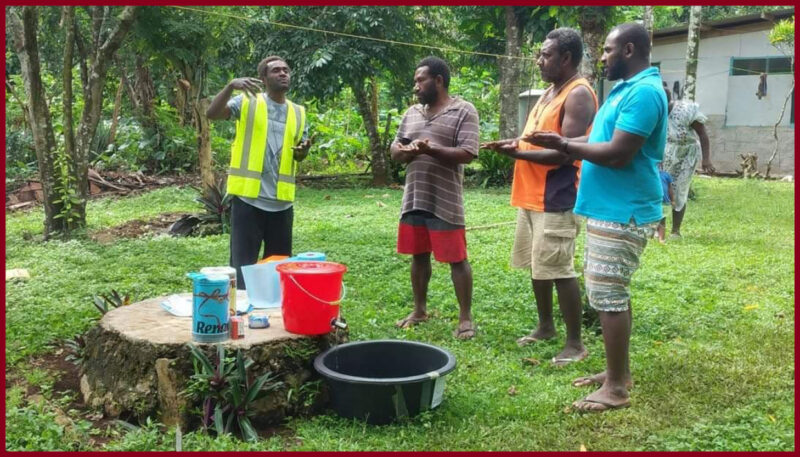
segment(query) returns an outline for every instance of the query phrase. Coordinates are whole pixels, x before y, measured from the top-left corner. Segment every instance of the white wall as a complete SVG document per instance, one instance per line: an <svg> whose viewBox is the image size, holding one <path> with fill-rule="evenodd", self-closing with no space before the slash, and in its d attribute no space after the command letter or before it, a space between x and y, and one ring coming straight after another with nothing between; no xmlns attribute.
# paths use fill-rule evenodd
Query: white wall
<svg viewBox="0 0 800 457"><path fill-rule="evenodd" d="M703 38L700 43L696 97L701 109L709 118L706 128L710 136L712 162L719 172L733 172L740 169L742 154L756 153L758 157L758 168L762 173L775 145L772 135L772 127L780 112L787 91L791 84L791 75L767 75L767 95L759 100L755 95L758 85L758 75L730 76L731 57L781 57L780 52L769 43L767 37L768 30L734 32L728 28L726 35ZM672 90L675 80L684 88L686 42L684 37L683 41L670 43L656 41L652 53L652 62L659 62L663 78ZM778 152L772 167L772 175L794 174L794 125L789 123L790 103L778 132L780 138ZM604 81L603 90L606 99L615 82Z"/></svg>
<svg viewBox="0 0 800 457"><path fill-rule="evenodd" d="M727 35L703 38L700 43L697 73L698 80L695 99L700 105L702 112L708 115L726 116L725 125L737 126L741 125L756 126L772 125L779 114L784 97L791 83L791 75L768 74L768 95L760 100L754 96L758 85L758 76L730 76L731 57L757 57L782 56L778 50L770 44L767 38L768 30L752 31L740 33L727 29ZM660 62L662 77L671 90L676 80L682 89L685 84L685 63L686 43L685 38L682 42L664 43L655 42L652 53L651 62ZM604 81L604 91L606 98L615 82ZM789 106L782 125L789 125Z"/></svg>
<svg viewBox="0 0 800 457"><path fill-rule="evenodd" d="M759 82L759 75L730 77L727 98L727 108L725 126L773 126L780 114L786 96L791 87L791 75L777 75L769 74L767 78L767 95L760 99L755 95ZM780 126L790 126L790 120L791 100L788 100L786 110Z"/></svg>
<svg viewBox="0 0 800 457"><path fill-rule="evenodd" d="M727 35L703 38L700 43L697 74L698 78L696 100L700 105L702 112L708 115L726 115L725 125L765 126L774 123L780 111L782 101L791 83L791 75L768 74L768 95L759 100L755 95L758 84L758 75L730 76L731 57L756 57L783 56L778 50L770 44L767 37L768 29L738 33L729 29ZM653 48L652 62L661 62L662 76L671 89L676 79L684 87L686 40L677 43L661 44L656 41ZM781 125L790 125L787 106L787 115Z"/></svg>

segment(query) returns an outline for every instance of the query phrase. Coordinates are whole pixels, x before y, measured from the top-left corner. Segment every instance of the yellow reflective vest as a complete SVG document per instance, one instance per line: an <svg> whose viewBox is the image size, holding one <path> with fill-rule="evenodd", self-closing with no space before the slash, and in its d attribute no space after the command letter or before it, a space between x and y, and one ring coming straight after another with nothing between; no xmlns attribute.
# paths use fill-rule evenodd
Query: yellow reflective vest
<svg viewBox="0 0 800 457"><path fill-rule="evenodd" d="M260 95L256 98L243 97L240 116L236 124L236 134L232 145L230 166L228 171L227 188L228 194L252 198L257 198L260 190L265 152L267 148L268 124L268 106L264 97ZM287 99L287 116L278 172L276 195L277 199L283 201L293 201L295 197L295 175L297 167L292 148L300 142L305 126L305 110L303 106L295 104Z"/></svg>

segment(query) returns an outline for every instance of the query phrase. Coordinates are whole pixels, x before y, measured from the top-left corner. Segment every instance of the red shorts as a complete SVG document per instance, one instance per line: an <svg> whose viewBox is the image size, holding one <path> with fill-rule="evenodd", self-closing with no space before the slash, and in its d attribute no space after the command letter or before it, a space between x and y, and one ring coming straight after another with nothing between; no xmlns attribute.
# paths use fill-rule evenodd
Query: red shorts
<svg viewBox="0 0 800 457"><path fill-rule="evenodd" d="M455 263L461 262L467 258L465 230L464 226L454 225L443 220L428 212L416 210L403 214L400 220L398 234L397 252L401 254L410 254L414 255L433 252L435 259L440 262Z"/></svg>

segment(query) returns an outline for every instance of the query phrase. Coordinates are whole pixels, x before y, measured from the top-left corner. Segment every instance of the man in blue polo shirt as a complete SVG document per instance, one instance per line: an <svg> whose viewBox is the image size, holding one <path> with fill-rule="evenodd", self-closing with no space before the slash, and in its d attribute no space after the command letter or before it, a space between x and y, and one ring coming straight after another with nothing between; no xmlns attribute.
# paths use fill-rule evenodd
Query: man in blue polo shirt
<svg viewBox="0 0 800 457"><path fill-rule="evenodd" d="M639 265L639 258L662 216L662 190L657 165L662 159L667 130L667 103L659 70L649 65L650 39L644 27L633 22L616 26L607 36L601 61L608 80L623 80L616 84L595 117L592 132L588 137L564 138L552 132L536 132L523 139L543 147L560 151L570 160L584 160L574 213L587 217L584 275L587 294L591 306L598 311L602 327L607 361L607 370L597 375L575 379L574 386L599 385L600 389L573 404L574 408L581 411L605 411L629 406L628 390L632 384L629 362L629 345L631 328L630 279Z"/></svg>

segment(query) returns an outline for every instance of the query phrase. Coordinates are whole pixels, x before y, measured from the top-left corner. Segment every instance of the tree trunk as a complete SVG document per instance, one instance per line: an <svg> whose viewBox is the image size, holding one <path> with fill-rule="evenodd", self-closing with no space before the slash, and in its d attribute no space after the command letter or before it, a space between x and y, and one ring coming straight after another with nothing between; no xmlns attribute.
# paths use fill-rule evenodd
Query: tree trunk
<svg viewBox="0 0 800 457"><path fill-rule="evenodd" d="M781 113L773 126L773 131L774 145L772 153L767 163L765 173L765 178L769 178L770 176L772 164L777 155L779 145L778 128L785 115L787 105L794 93L795 84L793 76L791 86L784 100ZM793 56L791 60L792 64L791 68L794 68L794 60Z"/></svg>
<svg viewBox="0 0 800 457"><path fill-rule="evenodd" d="M505 6L505 32L506 42L505 57L499 60L500 86L500 107L499 134L500 138L515 138L518 134L518 97L521 68L521 44L522 32L519 19L516 14L513 6Z"/></svg>
<svg viewBox="0 0 800 457"><path fill-rule="evenodd" d="M651 51L650 55L652 56L653 31L654 21L654 13L653 6L644 6L643 24L648 33L651 46Z"/></svg>
<svg viewBox="0 0 800 457"><path fill-rule="evenodd" d="M691 6L688 30L687 48L686 55L686 69L684 89L684 99L695 101L696 82L696 78L700 36L700 28L702 16L702 6Z"/></svg>
<svg viewBox="0 0 800 457"><path fill-rule="evenodd" d="M362 81L351 86L358 106L358 111L362 118L366 129L370 145L372 177L372 186L381 187L388 185L388 177L385 151L381 143L377 123L377 112L373 110L373 105L374 95L377 88L377 83L373 78L372 82L373 86L372 93L368 93Z"/></svg>
<svg viewBox="0 0 800 457"><path fill-rule="evenodd" d="M578 20L582 34L584 43L584 57L581 63L581 75L585 77L592 86L596 87L596 84L602 77L598 63L602 53L602 49L606 35L606 23L612 11L610 7L605 6L603 7L581 7L581 13Z"/></svg>
<svg viewBox="0 0 800 457"><path fill-rule="evenodd" d="M182 65L182 78L179 78L176 82L176 92L175 107L178 114L179 125L184 126L190 121L189 117L193 116L192 105L192 84L190 83L192 71L187 65Z"/></svg>
<svg viewBox="0 0 800 457"><path fill-rule="evenodd" d="M155 89L153 81L148 69L142 56L136 56L136 78L134 84L134 88L138 101L138 106L141 111L143 119L147 120L148 127L152 127L156 125L154 110Z"/></svg>
<svg viewBox="0 0 800 457"><path fill-rule="evenodd" d="M119 119L120 110L121 104L121 98L123 87L123 81L120 77L120 81L116 91L111 126L109 132L109 144L113 144L114 142Z"/></svg>
<svg viewBox="0 0 800 457"><path fill-rule="evenodd" d="M102 95L107 76L107 71L115 53L121 45L124 38L130 30L134 20L137 6L126 6L120 15L118 25L106 35L102 32L107 19L108 13L107 7L95 7L93 15L93 32L92 37L94 45L91 50L90 63L88 70L88 77L84 91L84 106L78 131L77 151L75 160L76 178L78 185L78 197L81 201L79 220L79 225L85 225L85 204L89 195L88 172L88 157L90 145L96 133L97 127L101 119L102 101Z"/></svg>
<svg viewBox="0 0 800 457"><path fill-rule="evenodd" d="M44 238L49 238L53 233L63 231L64 218L56 218L63 206L55 192L56 181L54 163L56 148L50 114L42 81L37 38L38 18L38 11L36 6L24 6L22 10L22 18L20 18L17 11L11 8L7 9L7 17L12 45L20 61L22 76L28 101L26 114L31 127L44 200L45 219L44 224Z"/></svg>
<svg viewBox="0 0 800 457"><path fill-rule="evenodd" d="M191 409L202 406L199 401L180 394L194 372L192 360L187 344L192 342L191 331L192 319L174 317L163 313L160 303L168 297L163 296L112 309L85 334L86 347L80 371L82 398L89 407L101 409L112 418L132 416L139 420L157 415L160 422L187 430L197 423L191 416ZM326 398L325 391L315 387L321 378L312 367L314 358L325 350L348 340L349 332L339 331L315 337L287 333L279 313L270 313L271 326L268 331L247 329L243 339L222 341L226 356L233 356L237 348L256 362L249 371L255 377L271 371L282 385L252 403L249 408L256 413L258 423L279 423L287 416L307 415L321 409ZM216 345L194 343L215 362ZM157 320L153 316L161 314Z"/></svg>
<svg viewBox="0 0 800 457"><path fill-rule="evenodd" d="M209 121L205 114L207 108L210 103L209 98L202 98L194 106L195 111L194 115L196 128L199 156L199 167L201 178L203 195L209 195L209 191L215 184L215 177L213 171L213 160L211 146Z"/></svg>
<svg viewBox="0 0 800 457"><path fill-rule="evenodd" d="M74 125L72 112L73 104L72 76L74 41L74 29L73 25L75 16L74 7L63 7L63 27L65 31L64 63L62 71L63 87L63 120L64 154L67 159L68 174L71 178L76 176L76 152L74 132ZM75 207L67 209L70 214L64 214L64 228L67 233L76 227L85 225L85 199L75 203ZM65 191L71 191L74 187L76 182L73 178L60 182ZM74 215L79 215L78 220L73 220Z"/></svg>

